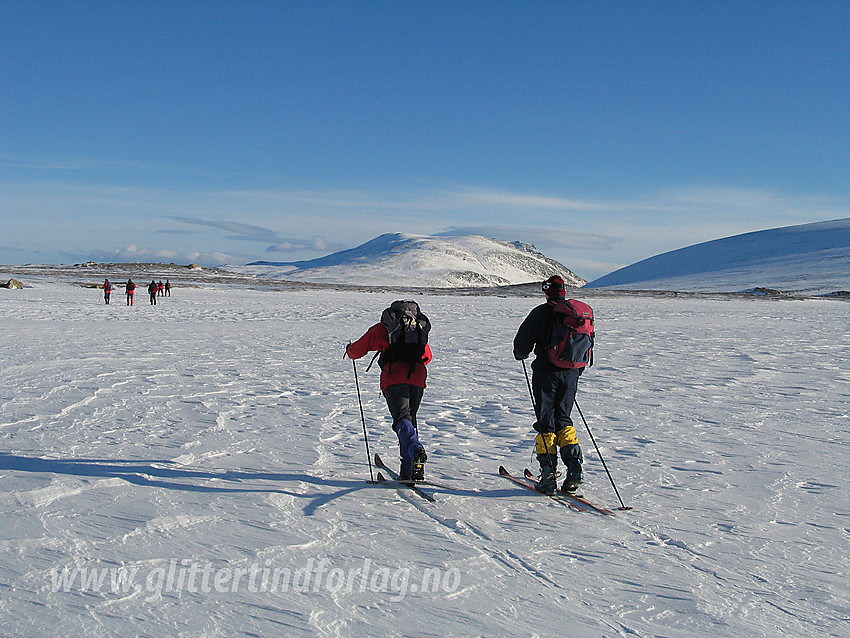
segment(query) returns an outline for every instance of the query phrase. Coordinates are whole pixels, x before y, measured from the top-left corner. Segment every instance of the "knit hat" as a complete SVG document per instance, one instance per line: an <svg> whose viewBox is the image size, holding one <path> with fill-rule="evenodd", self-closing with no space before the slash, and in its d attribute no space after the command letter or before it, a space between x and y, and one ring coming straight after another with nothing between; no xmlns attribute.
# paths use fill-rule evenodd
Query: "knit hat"
<svg viewBox="0 0 850 638"><path fill-rule="evenodd" d="M558 295L563 295L565 292L565 285L561 276L553 275L542 283L542 289L545 293L547 297Z"/></svg>

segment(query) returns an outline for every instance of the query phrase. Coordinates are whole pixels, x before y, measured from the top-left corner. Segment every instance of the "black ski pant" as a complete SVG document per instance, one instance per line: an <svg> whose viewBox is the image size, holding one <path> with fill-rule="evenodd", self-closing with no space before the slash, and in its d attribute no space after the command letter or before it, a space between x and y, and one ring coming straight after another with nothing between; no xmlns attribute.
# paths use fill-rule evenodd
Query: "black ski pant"
<svg viewBox="0 0 850 638"><path fill-rule="evenodd" d="M384 395L390 412L393 418L393 429L396 430L396 424L401 420L407 418L416 428L416 414L420 406L424 393L424 389L416 386L402 383L389 386L384 390Z"/></svg>

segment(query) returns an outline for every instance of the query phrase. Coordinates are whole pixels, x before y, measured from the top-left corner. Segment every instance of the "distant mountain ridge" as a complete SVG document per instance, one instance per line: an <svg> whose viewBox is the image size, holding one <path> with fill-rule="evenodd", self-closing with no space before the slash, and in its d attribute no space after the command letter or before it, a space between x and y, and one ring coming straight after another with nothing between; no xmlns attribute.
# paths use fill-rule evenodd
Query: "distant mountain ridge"
<svg viewBox="0 0 850 638"><path fill-rule="evenodd" d="M560 274L569 286L581 287L587 282L562 264L543 255L533 245L520 242L509 243L476 235L441 237L388 232L357 247L312 260L291 262L258 261L239 267L227 267L242 272L265 277L307 282L448 288L520 284L540 281L554 274Z"/></svg>
<svg viewBox="0 0 850 638"><path fill-rule="evenodd" d="M788 292L825 293L850 290L850 218L791 226L747 233L702 243L657 255L605 275L589 283L587 288L632 289L707 292L732 292L769 288Z"/></svg>

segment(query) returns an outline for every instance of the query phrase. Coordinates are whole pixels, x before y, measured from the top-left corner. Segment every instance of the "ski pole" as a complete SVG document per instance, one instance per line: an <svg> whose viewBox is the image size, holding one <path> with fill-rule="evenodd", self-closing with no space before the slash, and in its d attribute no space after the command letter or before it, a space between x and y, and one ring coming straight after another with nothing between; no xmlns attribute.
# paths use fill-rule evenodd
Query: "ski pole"
<svg viewBox="0 0 850 638"><path fill-rule="evenodd" d="M527 367L524 359L521 361L526 380L529 393L531 400L535 413L535 418L537 415L537 408L533 393L531 384L528 373Z"/></svg>
<svg viewBox="0 0 850 638"><path fill-rule="evenodd" d="M357 393L362 425L369 469L371 482L375 481L372 466L370 449L369 448L368 436L365 419L359 383L359 379L355 360L352 357L352 362ZM346 356L347 354L347 347L346 349Z"/></svg>
<svg viewBox="0 0 850 638"><path fill-rule="evenodd" d="M621 505L620 510L631 510L634 508L625 506L615 483L604 459L579 405L577 401L575 401L575 405L580 415L586 429L600 459L614 490Z"/></svg>

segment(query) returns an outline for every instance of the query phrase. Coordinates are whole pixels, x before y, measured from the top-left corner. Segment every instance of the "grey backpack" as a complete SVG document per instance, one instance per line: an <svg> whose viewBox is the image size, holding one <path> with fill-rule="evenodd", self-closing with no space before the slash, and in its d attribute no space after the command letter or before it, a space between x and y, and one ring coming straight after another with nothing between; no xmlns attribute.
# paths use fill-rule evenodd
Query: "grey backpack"
<svg viewBox="0 0 850 638"><path fill-rule="evenodd" d="M381 353L378 362L380 367L399 361L410 363L412 372L414 364L423 362L431 324L427 316L422 313L417 303L413 301L395 301L382 313L381 322L386 327L389 337L389 347Z"/></svg>

